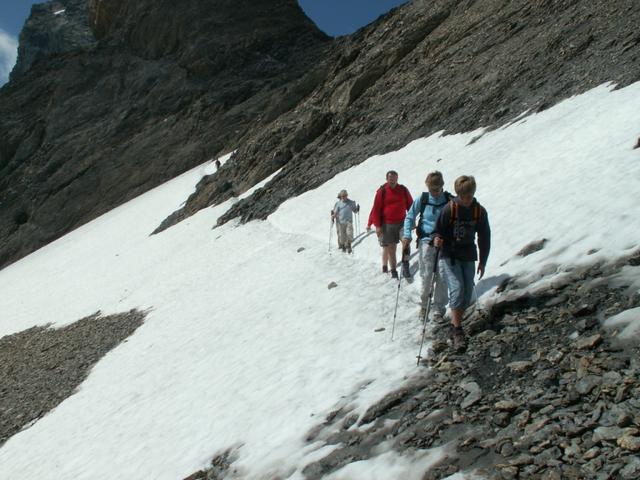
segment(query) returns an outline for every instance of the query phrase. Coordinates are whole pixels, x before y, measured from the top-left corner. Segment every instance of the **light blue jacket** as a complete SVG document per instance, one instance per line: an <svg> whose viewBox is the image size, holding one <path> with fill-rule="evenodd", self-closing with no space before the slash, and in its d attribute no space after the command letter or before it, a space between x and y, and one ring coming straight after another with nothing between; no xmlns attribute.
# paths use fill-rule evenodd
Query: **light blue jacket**
<svg viewBox="0 0 640 480"><path fill-rule="evenodd" d="M425 208L422 218L421 228L427 235L421 238L420 242L430 241L430 233L434 230L436 221L442 209L447 203L447 197L443 191L437 198L428 193L428 203ZM421 204L422 195L415 199L412 205L408 211L405 218L403 232L402 236L408 239L412 239L411 232L419 217Z"/></svg>
<svg viewBox="0 0 640 480"><path fill-rule="evenodd" d="M340 224L349 223L353 223L353 212L358 211L356 202L350 199L345 200L340 200L336 203L333 210L336 216L336 222Z"/></svg>

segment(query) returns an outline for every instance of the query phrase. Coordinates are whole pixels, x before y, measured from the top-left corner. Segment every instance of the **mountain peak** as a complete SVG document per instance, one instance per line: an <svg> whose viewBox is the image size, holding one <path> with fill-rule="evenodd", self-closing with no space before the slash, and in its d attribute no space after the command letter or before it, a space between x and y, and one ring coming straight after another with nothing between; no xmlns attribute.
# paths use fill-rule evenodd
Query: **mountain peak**
<svg viewBox="0 0 640 480"><path fill-rule="evenodd" d="M264 0L257 2L250 0L192 0L178 3L166 0L129 2L124 0L89 0L89 15L92 28L97 38L112 45L125 45L139 55L146 58L156 58L170 54L177 54L187 59L196 55L210 58L227 55L232 52L245 51L249 48L275 47L288 41L291 35L297 35L301 44L310 38L323 40L327 38L304 13L295 0Z"/></svg>
<svg viewBox="0 0 640 480"><path fill-rule="evenodd" d="M26 73L32 66L36 62L47 57L79 51L87 51L93 49L97 44L96 39L89 25L87 0L55 0L33 5L29 16L20 34L17 62L11 74L11 81L15 80Z"/></svg>

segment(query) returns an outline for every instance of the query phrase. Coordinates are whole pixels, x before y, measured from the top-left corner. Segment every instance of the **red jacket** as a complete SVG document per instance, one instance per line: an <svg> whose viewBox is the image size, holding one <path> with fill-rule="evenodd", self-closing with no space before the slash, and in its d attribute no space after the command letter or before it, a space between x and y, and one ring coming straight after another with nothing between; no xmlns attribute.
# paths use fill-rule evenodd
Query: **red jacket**
<svg viewBox="0 0 640 480"><path fill-rule="evenodd" d="M386 182L382 187L378 189L375 196L374 203L369 216L367 228L373 225L380 228L383 224L394 224L403 223L407 210L411 207L413 200L411 195L406 187L398 183L392 190ZM383 198L383 189L384 191L384 201Z"/></svg>

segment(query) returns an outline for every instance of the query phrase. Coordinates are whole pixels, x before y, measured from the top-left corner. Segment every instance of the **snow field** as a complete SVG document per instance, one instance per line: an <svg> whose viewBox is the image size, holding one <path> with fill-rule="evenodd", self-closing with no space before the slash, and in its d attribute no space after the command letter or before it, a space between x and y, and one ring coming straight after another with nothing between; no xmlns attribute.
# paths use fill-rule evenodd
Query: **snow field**
<svg viewBox="0 0 640 480"><path fill-rule="evenodd" d="M116 209L0 272L0 336L41 324L64 325L99 310L108 315L134 308L149 309L146 322L134 335L103 358L77 392L30 428L14 436L0 450L0 478L48 479L183 478L206 465L214 455L236 447L235 479L302 478L303 466L329 453L330 447L303 442L307 433L339 405L361 414L371 404L420 371L415 366L420 330L417 318L420 282L402 283L394 341L389 340L397 284L380 274L380 251L374 236L366 237L350 257L335 250L328 254L329 213L341 188L362 205L361 226L363 231L376 188L383 183L386 170L394 169L415 197L421 193L427 172L441 169L449 191L457 175L474 174L478 183L477 199L487 208L493 232L492 251L486 273L488 283L502 275L527 275L544 283L574 266L617 257L637 247L639 235L640 151L633 150L640 118L640 83L616 91L605 85L498 130L418 139L397 152L374 157L334 177L319 188L286 201L268 220L211 228L232 202L202 211L155 237L148 234L189 196L200 177L216 170L209 162ZM351 464L329 476L333 479L417 478L442 452L415 452L401 457L382 444L376 458ZM543 237L550 240L543 250L524 258L513 257L523 245ZM640 289L636 270L630 271L624 281ZM327 289L332 280L339 287Z"/></svg>

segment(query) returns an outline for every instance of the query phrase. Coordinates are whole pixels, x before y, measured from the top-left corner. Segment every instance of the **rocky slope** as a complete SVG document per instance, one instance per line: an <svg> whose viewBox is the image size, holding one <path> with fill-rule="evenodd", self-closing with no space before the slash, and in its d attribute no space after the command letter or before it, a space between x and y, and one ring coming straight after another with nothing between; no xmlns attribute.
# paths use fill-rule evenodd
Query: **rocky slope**
<svg viewBox="0 0 640 480"><path fill-rule="evenodd" d="M103 317L99 312L63 328L34 327L22 332L0 338L0 447L13 435L29 427L75 392L79 385L86 379L91 369L103 356L130 336L143 323L146 312L132 311Z"/></svg>
<svg viewBox="0 0 640 480"><path fill-rule="evenodd" d="M244 221L267 216L285 199L321 184L338 172L373 155L396 149L413 139L439 131L456 132L503 124L527 111L534 112L601 83L610 81L625 85L640 78L638 23L640 12L633 1L585 2L578 0L486 0L414 0L353 35L336 40L317 71L327 73L321 85L293 109L281 116L240 144L235 156L216 177L205 178L184 207L165 221L160 230L206 206L217 203L241 192L281 168L281 172L263 189L237 204L220 220L221 224L239 215Z"/></svg>
<svg viewBox="0 0 640 480"><path fill-rule="evenodd" d="M486 309L471 307L464 322L470 340L466 354L456 353L451 346L448 325L428 325L432 346L423 365L405 387L391 393L359 415L346 407L333 411L306 436L307 443L336 447L328 455L306 466L302 472L307 480L319 480L351 463L372 458L380 454L380 445L387 445L399 455L436 447L445 449L442 461L422 473L422 480L439 480L458 472L480 474L483 479L637 479L640 475L640 371L638 343L619 338L620 327L607 327L603 320L628 309L640 307L640 295L619 279L621 270L640 266L640 249L610 264L596 263L574 271L548 288L531 291L524 288L528 282L511 279L502 286L502 295ZM221 479L234 470L235 451L231 448L213 459L209 469L196 472L185 480Z"/></svg>
<svg viewBox="0 0 640 480"><path fill-rule="evenodd" d="M304 14L295 0L268 0L257 4L249 0L192 0L188 2L99 0L60 0L34 6L20 37L19 58L10 80L0 91L0 268L97 216L197 164L240 145L247 132L266 124L296 104L314 85L294 82L315 64L328 40Z"/></svg>

